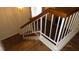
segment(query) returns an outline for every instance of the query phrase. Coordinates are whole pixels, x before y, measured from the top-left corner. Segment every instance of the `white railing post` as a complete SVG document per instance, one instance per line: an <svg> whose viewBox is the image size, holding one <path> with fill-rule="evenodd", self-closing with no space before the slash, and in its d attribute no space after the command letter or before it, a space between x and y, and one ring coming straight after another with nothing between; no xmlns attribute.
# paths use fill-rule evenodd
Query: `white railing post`
<svg viewBox="0 0 79 59"><path fill-rule="evenodd" d="M61 33L61 38L60 38L61 40L63 36L64 38L64 31L65 31L68 19L68 17L66 17L64 27L63 25L62 35Z"/></svg>
<svg viewBox="0 0 79 59"><path fill-rule="evenodd" d="M68 21L66 26L66 30L65 31L64 36L68 33L69 27L68 29L70 21L71 17L72 16L68 17Z"/></svg>
<svg viewBox="0 0 79 59"><path fill-rule="evenodd" d="M32 31L32 23L30 23L30 28L32 34L33 29Z"/></svg>
<svg viewBox="0 0 79 59"><path fill-rule="evenodd" d="M75 15L72 15L72 19L68 19L72 21L71 22L69 28L71 32L72 30L72 28L71 28L73 24L74 20L73 18L75 18L73 16ZM69 31L68 30L68 32L69 32Z"/></svg>
<svg viewBox="0 0 79 59"><path fill-rule="evenodd" d="M33 34L33 23L31 23L31 26L32 30L31 28Z"/></svg>
<svg viewBox="0 0 79 59"><path fill-rule="evenodd" d="M68 33L72 30L71 27L72 22L73 20L72 21L73 16L72 14L70 19L69 17L70 22L68 28Z"/></svg>
<svg viewBox="0 0 79 59"><path fill-rule="evenodd" d="M28 24L26 29L27 31L27 35L28 33Z"/></svg>
<svg viewBox="0 0 79 59"><path fill-rule="evenodd" d="M37 28L37 32L38 30L38 19L37 22L37 26L36 24Z"/></svg>
<svg viewBox="0 0 79 59"><path fill-rule="evenodd" d="M44 30L44 34L46 34L46 29L47 19L47 15L49 14L46 14L45 19L45 25Z"/></svg>
<svg viewBox="0 0 79 59"><path fill-rule="evenodd" d="M62 20L59 31L57 40L57 44L59 42L62 30L64 24L65 18L62 18Z"/></svg>
<svg viewBox="0 0 79 59"><path fill-rule="evenodd" d="M53 22L54 15L52 14L51 22L50 29L49 37L51 38L51 34Z"/></svg>
<svg viewBox="0 0 79 59"><path fill-rule="evenodd" d="M79 24L79 11L78 13L78 26Z"/></svg>
<svg viewBox="0 0 79 59"><path fill-rule="evenodd" d="M75 15L74 19L74 23L72 25L72 29L74 30L76 26L76 22L77 18L76 19L77 14L75 12L74 17Z"/></svg>
<svg viewBox="0 0 79 59"><path fill-rule="evenodd" d="M79 12L77 12L77 27L79 24Z"/></svg>
<svg viewBox="0 0 79 59"><path fill-rule="evenodd" d="M30 34L30 24L28 24L28 29L29 33L27 34Z"/></svg>
<svg viewBox="0 0 79 59"><path fill-rule="evenodd" d="M26 26L26 34L28 31L28 26Z"/></svg>
<svg viewBox="0 0 79 59"><path fill-rule="evenodd" d="M58 21L55 34L54 41L56 40L58 30L60 19L60 17L58 17Z"/></svg>
<svg viewBox="0 0 79 59"><path fill-rule="evenodd" d="M40 30L42 33L42 17L40 17Z"/></svg>
<svg viewBox="0 0 79 59"><path fill-rule="evenodd" d="M35 22L33 22L34 24L34 33L35 31Z"/></svg>

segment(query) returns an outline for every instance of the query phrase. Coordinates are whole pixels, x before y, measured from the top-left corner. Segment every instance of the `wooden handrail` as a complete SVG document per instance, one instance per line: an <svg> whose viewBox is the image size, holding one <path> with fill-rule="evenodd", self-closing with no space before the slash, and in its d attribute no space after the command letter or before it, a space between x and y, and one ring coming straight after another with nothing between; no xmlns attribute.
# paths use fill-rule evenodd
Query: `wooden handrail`
<svg viewBox="0 0 79 59"><path fill-rule="evenodd" d="M63 17L66 17L78 11L79 11L79 7L56 7L55 9L56 11L64 13L66 15ZM51 9L52 9L52 8L51 7Z"/></svg>
<svg viewBox="0 0 79 59"><path fill-rule="evenodd" d="M45 10L41 13L35 17L31 18L30 19L32 20L22 26L19 28L23 28L30 23L34 21L40 17L48 13L54 14L54 15L62 17L66 17L78 11L79 11L79 8L77 7L59 7L55 8L49 8Z"/></svg>

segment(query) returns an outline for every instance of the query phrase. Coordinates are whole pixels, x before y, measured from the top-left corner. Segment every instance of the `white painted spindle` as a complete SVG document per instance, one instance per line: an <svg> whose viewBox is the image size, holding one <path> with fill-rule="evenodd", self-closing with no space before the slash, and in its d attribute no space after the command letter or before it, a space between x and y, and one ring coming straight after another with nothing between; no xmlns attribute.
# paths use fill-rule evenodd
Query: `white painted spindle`
<svg viewBox="0 0 79 59"><path fill-rule="evenodd" d="M72 14L69 19L70 21L68 25L68 29L67 33L71 32L70 31L70 27L72 20Z"/></svg>
<svg viewBox="0 0 79 59"><path fill-rule="evenodd" d="M37 22L37 26L36 24L37 28L37 32L38 30L38 19Z"/></svg>
<svg viewBox="0 0 79 59"><path fill-rule="evenodd" d="M42 33L42 17L40 17L40 30Z"/></svg>
<svg viewBox="0 0 79 59"><path fill-rule="evenodd" d="M47 15L49 14L46 14L45 17L45 25L44 30L44 34L46 34L46 29L47 19Z"/></svg>
<svg viewBox="0 0 79 59"><path fill-rule="evenodd" d="M35 31L35 21L33 22L34 24L34 33Z"/></svg>
<svg viewBox="0 0 79 59"><path fill-rule="evenodd" d="M74 15L73 20L73 22L71 26L72 26L71 29L74 30L74 26L76 18L76 14L76 13L72 15Z"/></svg>
<svg viewBox="0 0 79 59"><path fill-rule="evenodd" d="M56 41L57 34L59 25L60 19L60 17L58 17L58 20L56 30L54 40Z"/></svg>
<svg viewBox="0 0 79 59"><path fill-rule="evenodd" d="M31 23L32 32L33 34L33 23Z"/></svg>
<svg viewBox="0 0 79 59"><path fill-rule="evenodd" d="M79 24L79 12L77 12L77 27Z"/></svg>
<svg viewBox="0 0 79 59"><path fill-rule="evenodd" d="M75 15L73 27L73 31L77 26L77 12Z"/></svg>
<svg viewBox="0 0 79 59"><path fill-rule="evenodd" d="M57 41L58 42L59 42L62 30L64 24L65 18L62 18L61 26L60 27L58 36Z"/></svg>
<svg viewBox="0 0 79 59"><path fill-rule="evenodd" d="M72 17L70 26L69 30L70 28L70 31L72 31L72 27L71 29L73 22L74 24L74 15L72 15ZM68 30L68 32L69 32L69 31Z"/></svg>
<svg viewBox="0 0 79 59"><path fill-rule="evenodd" d="M69 16L68 19L65 32L64 35L67 35L68 33L68 29L70 28L68 28L70 21L71 16Z"/></svg>
<svg viewBox="0 0 79 59"><path fill-rule="evenodd" d="M31 34L33 32L32 23L30 23L31 30Z"/></svg>
<svg viewBox="0 0 79 59"><path fill-rule="evenodd" d="M51 22L50 29L49 37L51 38L51 34L53 22L54 15L52 14Z"/></svg>
<svg viewBox="0 0 79 59"><path fill-rule="evenodd" d="M64 27L63 25L62 35L61 33L61 38L60 38L61 40L63 36L64 38L64 34L67 23L68 19L68 17L66 17Z"/></svg>

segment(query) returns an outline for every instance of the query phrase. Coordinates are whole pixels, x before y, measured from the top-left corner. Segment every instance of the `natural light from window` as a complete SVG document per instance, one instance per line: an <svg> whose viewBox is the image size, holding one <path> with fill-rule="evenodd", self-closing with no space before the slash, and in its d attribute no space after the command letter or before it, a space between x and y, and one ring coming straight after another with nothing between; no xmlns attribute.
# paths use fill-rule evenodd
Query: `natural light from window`
<svg viewBox="0 0 79 59"><path fill-rule="evenodd" d="M32 17L34 17L41 13L42 11L42 7L31 7L31 11Z"/></svg>

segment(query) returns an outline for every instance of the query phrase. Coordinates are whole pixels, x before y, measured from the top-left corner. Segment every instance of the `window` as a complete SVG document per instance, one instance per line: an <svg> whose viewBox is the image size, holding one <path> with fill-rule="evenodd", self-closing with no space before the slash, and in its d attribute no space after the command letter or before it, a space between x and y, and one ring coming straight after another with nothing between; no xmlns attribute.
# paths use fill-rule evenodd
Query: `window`
<svg viewBox="0 0 79 59"><path fill-rule="evenodd" d="M41 13L42 11L42 7L31 7L31 11L32 17L34 17Z"/></svg>

